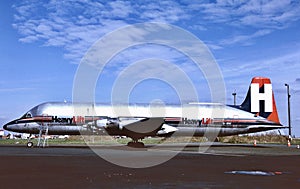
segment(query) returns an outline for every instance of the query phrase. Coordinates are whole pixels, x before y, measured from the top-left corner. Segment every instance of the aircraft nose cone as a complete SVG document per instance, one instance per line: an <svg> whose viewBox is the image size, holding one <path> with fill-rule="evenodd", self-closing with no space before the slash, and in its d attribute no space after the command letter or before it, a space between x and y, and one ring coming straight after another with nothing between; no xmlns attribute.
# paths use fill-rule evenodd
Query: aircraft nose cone
<svg viewBox="0 0 300 189"><path fill-rule="evenodd" d="M6 130L10 131L10 129L12 129L11 125L12 127L15 123L15 121L10 121L12 122L6 123L7 124L3 125L3 129Z"/></svg>

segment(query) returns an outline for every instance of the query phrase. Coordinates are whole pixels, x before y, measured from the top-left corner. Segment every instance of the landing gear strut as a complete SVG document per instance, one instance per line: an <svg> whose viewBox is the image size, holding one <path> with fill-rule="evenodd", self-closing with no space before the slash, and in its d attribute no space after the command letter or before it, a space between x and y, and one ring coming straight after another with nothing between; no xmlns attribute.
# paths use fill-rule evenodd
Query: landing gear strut
<svg viewBox="0 0 300 189"><path fill-rule="evenodd" d="M31 142L31 133L28 138L26 146L29 148L32 148L33 146L33 142Z"/></svg>

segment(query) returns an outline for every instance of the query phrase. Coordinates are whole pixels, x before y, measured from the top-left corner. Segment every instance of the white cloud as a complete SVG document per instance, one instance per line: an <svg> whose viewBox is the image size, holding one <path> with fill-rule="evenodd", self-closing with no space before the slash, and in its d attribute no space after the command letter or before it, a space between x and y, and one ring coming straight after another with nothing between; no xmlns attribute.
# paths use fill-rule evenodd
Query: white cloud
<svg viewBox="0 0 300 189"><path fill-rule="evenodd" d="M152 20L150 21L158 22L162 22L173 23L180 20L187 18L188 16L183 8L184 7L177 3L173 1L162 1L158 3L152 2L154 1L148 1L151 3L146 3L143 5L139 5L137 4L136 3L134 7L138 10L141 16L141 18L147 21Z"/></svg>
<svg viewBox="0 0 300 189"><path fill-rule="evenodd" d="M200 3L196 1L192 3L188 4L189 14L193 14L194 20L193 24L201 24L206 23L206 27L208 32L210 31L210 24L218 24L213 26L213 29L224 30L224 31L229 29L235 32L233 32L236 36L226 39L221 40L224 44L222 45L231 45L237 43L241 43L244 45L252 45L255 41L252 39L269 34L278 29L283 29L288 27L293 23L300 20L300 2L293 0L272 1L256 0L248 0L238 1L230 0L226 1L222 0L214 2ZM214 44L217 48L212 49L222 49L221 44L215 41ZM249 35L249 28L254 33ZM236 31L240 32L236 35Z"/></svg>
<svg viewBox="0 0 300 189"><path fill-rule="evenodd" d="M279 1L275 0L271 1L257 0L252 0L248 1L218 1L214 3L209 3L197 5L197 9L201 9L205 16L204 18L213 22L225 22L230 25L241 26L250 26L258 28L274 28L283 27L296 20L300 20L300 8L299 1L285 0Z"/></svg>
<svg viewBox="0 0 300 189"><path fill-rule="evenodd" d="M192 30L205 31L207 31L207 29L204 25L203 23L203 25L197 24L192 24L194 25L190 25L188 28Z"/></svg>
<svg viewBox="0 0 300 189"><path fill-rule="evenodd" d="M178 2L172 1L162 1L158 2L148 1L124 1L120 0L112 1L98 1L80 0L76 1L70 0L62 1L52 0L49 2L36 1L38 2L24 1L12 6L16 11L14 16L15 22L13 25L21 35L20 41L26 43L39 42L47 46L62 47L65 51L65 55L71 62L78 63L83 54L94 42L105 34L125 25L141 22L163 22L180 25L192 30L206 32L211 32L211 26L223 28L223 26L237 28L253 27L253 34L244 33L242 29L239 35L225 39L220 39L221 43L217 42L211 42L210 47L214 49L222 49L227 45L232 45L236 43L241 43L244 45L250 45L255 42L253 39L270 33L276 29L285 28L290 24L300 19L300 6L298 1L260 1L254 0L246 1L236 1L232 0L203 3L182 0ZM215 26L216 23L225 25Z"/></svg>
<svg viewBox="0 0 300 189"><path fill-rule="evenodd" d="M220 45L216 44L215 44L208 42L210 43L206 43L206 44L210 49L215 50L219 50L224 48Z"/></svg>
<svg viewBox="0 0 300 189"><path fill-rule="evenodd" d="M286 92L286 88L284 87L284 83L289 83L291 87L291 94L297 94L300 88L296 78L299 78L300 66L300 52L296 50L292 50L288 53L278 52L278 56L259 58L249 61L245 60L244 62L237 62L234 60L227 61L221 60L222 70L226 83L226 87L228 100L229 103L232 103L232 97L231 93L236 90L238 94L238 103L240 103L244 100L251 78L257 76L268 77L272 80L274 93L277 99L278 105L282 106ZM282 112L286 109L283 107L278 107L279 114L286 115ZM296 95L292 98L295 100L298 99ZM292 103L297 104L296 101Z"/></svg>
<svg viewBox="0 0 300 189"><path fill-rule="evenodd" d="M132 8L130 4L130 2L120 1L116 1L114 2L110 2L109 5L111 6L112 10L111 10L109 15L106 16L111 17L110 15L121 18L127 18L131 12L133 12Z"/></svg>
<svg viewBox="0 0 300 189"><path fill-rule="evenodd" d="M268 34L272 32L272 30L268 30L264 29L266 30L259 30L252 34L248 35L238 35L234 36L231 38L222 40L220 43L221 47L223 45L230 45L234 44L239 43L249 44L249 41L259 37L261 37Z"/></svg>
<svg viewBox="0 0 300 189"><path fill-rule="evenodd" d="M105 34L128 24L147 21L167 22L171 23L184 18L185 13L176 2L170 1L164 1L158 4L150 1L143 4L139 2L122 1L96 2L84 0L76 1L59 1L53 0L48 3L42 2L34 3L26 1L12 7L16 10L14 26L22 36L20 39L21 42L30 43L39 41L48 46L62 47L65 51L65 57L71 60L71 62L78 63L80 59L93 43Z"/></svg>
<svg viewBox="0 0 300 189"><path fill-rule="evenodd" d="M16 88L0 88L0 92L20 92L24 91L33 90L34 88L23 87L20 87Z"/></svg>
<svg viewBox="0 0 300 189"><path fill-rule="evenodd" d="M25 43L29 43L37 41L39 38L36 36L27 36L18 40Z"/></svg>

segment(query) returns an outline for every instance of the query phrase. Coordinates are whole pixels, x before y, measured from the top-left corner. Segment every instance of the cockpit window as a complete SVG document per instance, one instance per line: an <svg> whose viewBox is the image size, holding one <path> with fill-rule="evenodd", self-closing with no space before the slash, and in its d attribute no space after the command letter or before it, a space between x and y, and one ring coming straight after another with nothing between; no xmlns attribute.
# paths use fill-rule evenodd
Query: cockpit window
<svg viewBox="0 0 300 189"><path fill-rule="evenodd" d="M38 115L38 110L39 106L37 106L31 109L20 118L30 118L34 117Z"/></svg>
<svg viewBox="0 0 300 189"><path fill-rule="evenodd" d="M32 118L32 116L31 112L28 112L21 117L23 118Z"/></svg>
<svg viewBox="0 0 300 189"><path fill-rule="evenodd" d="M28 111L25 115L26 118L32 118L32 114L29 112Z"/></svg>

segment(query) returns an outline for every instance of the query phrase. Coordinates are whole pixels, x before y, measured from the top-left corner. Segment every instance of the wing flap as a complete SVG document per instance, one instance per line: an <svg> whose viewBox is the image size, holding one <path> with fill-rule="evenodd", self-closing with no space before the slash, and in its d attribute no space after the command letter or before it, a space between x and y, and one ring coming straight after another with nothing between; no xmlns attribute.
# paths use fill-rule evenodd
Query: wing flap
<svg viewBox="0 0 300 189"><path fill-rule="evenodd" d="M167 124L163 124L161 128L157 133L157 135L164 135L173 133L177 131L178 131L178 129L174 127Z"/></svg>

